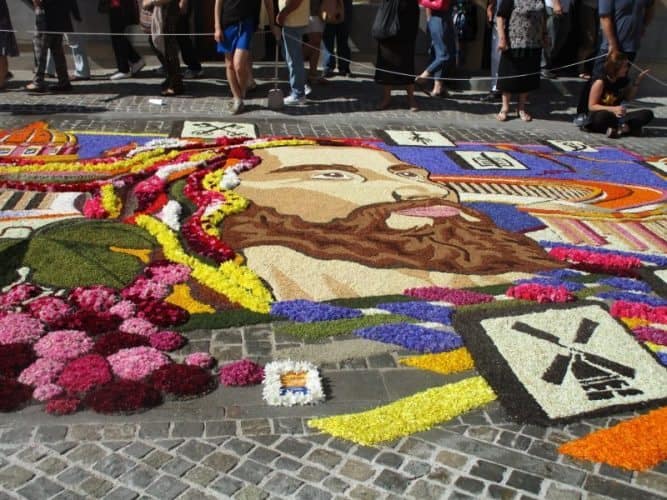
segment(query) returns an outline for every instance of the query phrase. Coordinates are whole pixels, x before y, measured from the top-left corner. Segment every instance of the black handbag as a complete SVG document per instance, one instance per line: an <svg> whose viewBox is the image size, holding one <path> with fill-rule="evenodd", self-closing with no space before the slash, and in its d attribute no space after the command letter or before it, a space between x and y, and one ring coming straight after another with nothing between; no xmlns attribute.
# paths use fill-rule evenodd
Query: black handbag
<svg viewBox="0 0 667 500"><path fill-rule="evenodd" d="M372 27L372 36L377 40L384 40L396 36L399 30L399 17L398 13L399 3L400 0L384 0L378 9Z"/></svg>

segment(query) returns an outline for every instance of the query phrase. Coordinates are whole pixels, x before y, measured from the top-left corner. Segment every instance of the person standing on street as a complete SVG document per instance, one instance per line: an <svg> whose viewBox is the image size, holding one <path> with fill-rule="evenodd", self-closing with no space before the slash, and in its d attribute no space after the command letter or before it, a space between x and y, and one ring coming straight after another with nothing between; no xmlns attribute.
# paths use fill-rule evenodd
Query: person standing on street
<svg viewBox="0 0 667 500"><path fill-rule="evenodd" d="M0 0L0 30L7 30L5 31L0 31L0 91L5 90L8 73L8 57L18 57L19 51L15 35L13 29L9 12L7 5L6 0Z"/></svg>
<svg viewBox="0 0 667 500"><path fill-rule="evenodd" d="M136 0L109 0L106 9L108 12L112 47L116 61L117 71L110 76L110 80L120 80L130 78L139 72L145 65L144 61L132 45L129 38L125 33L128 27L134 25L139 24L139 19L138 6ZM106 0L101 0L100 5L104 4ZM105 10L104 6L99 10Z"/></svg>
<svg viewBox="0 0 667 500"><path fill-rule="evenodd" d="M284 54L288 69L291 92L284 100L284 105L302 105L306 103L305 87L306 81L302 44L302 40L309 23L310 0L279 0L278 5L279 10L275 18L275 23L282 28L282 34Z"/></svg>
<svg viewBox="0 0 667 500"><path fill-rule="evenodd" d="M487 0L486 16L488 24L491 28L490 59L490 66L491 80L489 93L483 96L480 100L482 102L496 102L501 100L501 92L497 89L498 77L498 70L500 59L500 51L498 51L498 33L495 27L495 21L497 6L497 0Z"/></svg>
<svg viewBox="0 0 667 500"><path fill-rule="evenodd" d="M543 50L542 65L542 77L550 79L558 77L552 70L554 66L554 61L559 55L566 43L571 29L571 19L570 14L571 0L545 0L547 21L548 46Z"/></svg>
<svg viewBox="0 0 667 500"><path fill-rule="evenodd" d="M337 66L339 75L348 77L352 76L350 68L351 51L349 45L349 37L352 20L353 4L352 0L343 0L344 16L343 22L336 24L325 23L323 35L324 53L324 72L323 76L326 78L334 76L334 72Z"/></svg>

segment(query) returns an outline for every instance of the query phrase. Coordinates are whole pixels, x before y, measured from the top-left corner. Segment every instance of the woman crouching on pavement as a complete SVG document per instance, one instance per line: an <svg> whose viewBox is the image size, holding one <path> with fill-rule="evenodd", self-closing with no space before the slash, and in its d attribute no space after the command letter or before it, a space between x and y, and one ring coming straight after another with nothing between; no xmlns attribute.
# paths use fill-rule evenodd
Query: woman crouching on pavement
<svg viewBox="0 0 667 500"><path fill-rule="evenodd" d="M604 75L593 82L589 95L588 103L589 119L586 129L593 132L604 133L610 138L614 138L624 135L640 135L643 126L652 120L654 116L652 110L639 110L628 112L625 103L634 99L637 93L640 83L649 70L642 71L632 83L628 77L630 63L626 55L620 52L611 52L607 57L604 67Z"/></svg>

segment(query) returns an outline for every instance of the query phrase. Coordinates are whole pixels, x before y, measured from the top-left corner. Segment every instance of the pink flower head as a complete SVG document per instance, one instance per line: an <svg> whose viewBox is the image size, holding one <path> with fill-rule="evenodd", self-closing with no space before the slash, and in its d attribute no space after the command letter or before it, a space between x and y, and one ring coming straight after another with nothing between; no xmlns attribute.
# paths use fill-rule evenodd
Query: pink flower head
<svg viewBox="0 0 667 500"><path fill-rule="evenodd" d="M65 389L71 395L83 393L94 387L108 382L112 380L112 375L109 364L105 358L99 355L94 354L90 354L69 362L64 368L58 379L57 383Z"/></svg>
<svg viewBox="0 0 667 500"><path fill-rule="evenodd" d="M540 303L545 303L566 302L575 300L575 297L563 286L557 287L533 283L527 283L511 287L507 290L506 295L517 299L533 301Z"/></svg>
<svg viewBox="0 0 667 500"><path fill-rule="evenodd" d="M109 214L105 209L102 204L101 197L96 196L85 200L83 208L83 213L86 218L95 219L102 219L107 218Z"/></svg>
<svg viewBox="0 0 667 500"><path fill-rule="evenodd" d="M163 351L172 351L178 349L185 343L185 339L178 333L173 331L160 331L150 335L150 345L156 349Z"/></svg>
<svg viewBox="0 0 667 500"><path fill-rule="evenodd" d="M264 370L262 366L250 360L244 359L223 366L220 372L220 382L228 386L241 386L258 384L263 380L264 374Z"/></svg>
<svg viewBox="0 0 667 500"><path fill-rule="evenodd" d="M22 283L13 287L5 293L0 294L0 306L7 306L11 307L20 305L25 301L41 293L42 289L34 284L26 283Z"/></svg>
<svg viewBox="0 0 667 500"><path fill-rule="evenodd" d="M173 285L186 282L190 276L190 270L186 265L172 263L165 261L160 261L152 264L145 269L144 273L152 280L167 285Z"/></svg>
<svg viewBox="0 0 667 500"><path fill-rule="evenodd" d="M157 327L152 323L144 319L138 318L133 318L125 320L120 326L119 330L123 332L136 334L149 337L152 334L157 332Z"/></svg>
<svg viewBox="0 0 667 500"><path fill-rule="evenodd" d="M0 319L0 344L19 343L32 343L39 339L44 334L44 326L40 321L25 313L18 313L10 312Z"/></svg>
<svg viewBox="0 0 667 500"><path fill-rule="evenodd" d="M610 253L597 252L581 249L562 247L554 247L549 252L550 256L560 261L568 262L576 268L592 272L603 272L609 274L615 274L623 276L632 275L634 271L642 266L641 260L636 257Z"/></svg>
<svg viewBox="0 0 667 500"><path fill-rule="evenodd" d="M667 324L667 306L652 306L647 304L620 300L612 303L610 310L610 313L615 317L630 318L637 318L646 320L652 323Z"/></svg>
<svg viewBox="0 0 667 500"><path fill-rule="evenodd" d="M432 286L430 287L423 287L406 289L403 293L406 295L416 297L424 300L437 301L444 301L458 306L490 302L496 299L491 295L471 291L444 287Z"/></svg>
<svg viewBox="0 0 667 500"><path fill-rule="evenodd" d="M49 326L61 323L65 317L71 312L71 306L62 299L55 297L39 297L28 304L27 309L33 316Z"/></svg>
<svg viewBox="0 0 667 500"><path fill-rule="evenodd" d="M51 384L58 378L64 367L64 363L52 359L40 358L29 366L19 375L18 380L21 383L35 387Z"/></svg>
<svg viewBox="0 0 667 500"><path fill-rule="evenodd" d="M77 287L72 290L69 295L69 300L80 308L85 310L97 312L107 312L117 301L117 295L115 289L101 285L95 285L88 287Z"/></svg>
<svg viewBox="0 0 667 500"><path fill-rule="evenodd" d="M63 388L56 384L46 384L37 387L33 392L33 398L41 402L50 400L63 394Z"/></svg>
<svg viewBox="0 0 667 500"><path fill-rule="evenodd" d="M196 366L207 369L212 367L215 363L215 359L209 353L203 352L197 352L190 354L185 357L185 364L189 365Z"/></svg>
<svg viewBox="0 0 667 500"><path fill-rule="evenodd" d="M162 366L170 363L170 359L165 355L156 349L149 347L134 347L136 348L123 349L112 355L107 358L115 375L122 379L128 380L139 381L145 378Z"/></svg>
<svg viewBox="0 0 667 500"><path fill-rule="evenodd" d="M133 283L129 285L121 291L121 296L126 299L137 301L152 300L160 300L168 296L170 292L170 287L166 284L155 281L143 276L139 276Z"/></svg>
<svg viewBox="0 0 667 500"><path fill-rule="evenodd" d="M80 404L80 400L72 397L66 397L64 398L59 398L50 400L47 404L45 409L47 413L54 415L64 415L73 413L77 411Z"/></svg>
<svg viewBox="0 0 667 500"><path fill-rule="evenodd" d="M90 352L94 344L93 340L83 331L71 330L57 330L49 333L40 339L34 346L35 352L41 357L63 362L71 360Z"/></svg>
<svg viewBox="0 0 667 500"><path fill-rule="evenodd" d="M109 311L111 314L123 319L128 319L134 316L136 311L136 306L133 301L127 300L122 300L110 307Z"/></svg>
<svg viewBox="0 0 667 500"><path fill-rule="evenodd" d="M136 315L140 318L144 318L156 325L163 327L180 325L188 321L189 317L189 313L184 309L176 305L160 300L145 300L137 303L138 310Z"/></svg>

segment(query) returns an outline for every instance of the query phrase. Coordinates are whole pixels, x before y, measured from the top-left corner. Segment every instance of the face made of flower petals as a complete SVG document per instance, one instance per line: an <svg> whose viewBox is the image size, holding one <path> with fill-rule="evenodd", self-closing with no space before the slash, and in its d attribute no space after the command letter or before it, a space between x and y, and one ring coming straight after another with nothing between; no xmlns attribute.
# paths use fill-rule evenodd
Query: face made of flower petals
<svg viewBox="0 0 667 500"><path fill-rule="evenodd" d="M281 214L297 215L307 222L327 222L347 215L358 207L388 202L427 199L441 199L458 203L458 196L446 187L430 181L426 170L400 161L388 152L368 148L323 146L296 146L257 150L256 154L262 158L262 163L250 171L241 174L241 184L235 191L258 205L273 207Z"/></svg>

